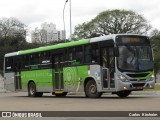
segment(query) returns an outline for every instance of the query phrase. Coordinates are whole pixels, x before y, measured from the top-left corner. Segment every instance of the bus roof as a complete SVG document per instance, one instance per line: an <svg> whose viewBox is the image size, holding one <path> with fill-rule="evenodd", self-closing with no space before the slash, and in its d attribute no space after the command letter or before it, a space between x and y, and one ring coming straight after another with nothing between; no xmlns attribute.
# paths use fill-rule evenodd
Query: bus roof
<svg viewBox="0 0 160 120"><path fill-rule="evenodd" d="M90 39L91 44L93 42L103 41L106 40L110 40L115 38L116 34L110 34L112 35L107 35L93 38Z"/></svg>
<svg viewBox="0 0 160 120"><path fill-rule="evenodd" d="M127 35L140 36L144 36L146 35L134 34L109 34L111 35L107 35L98 37L91 38L90 40L91 44L92 42L96 42L100 41L109 40L113 39L114 40L116 36L121 35Z"/></svg>
<svg viewBox="0 0 160 120"><path fill-rule="evenodd" d="M107 35L93 38L87 39L83 39L78 41L74 41L66 43L62 43L54 45L41 47L32 49L19 51L17 52L9 53L5 54L5 57L8 57L13 56L26 54L38 52L50 50L55 49L63 48L73 46L84 44L97 42L100 41L113 39L114 41L114 38L118 35L134 35L143 36L145 35L133 34L109 34L111 35Z"/></svg>
<svg viewBox="0 0 160 120"><path fill-rule="evenodd" d="M5 57L9 57L18 55L18 52L11 52L13 53L9 53L5 54Z"/></svg>
<svg viewBox="0 0 160 120"><path fill-rule="evenodd" d="M85 44L89 43L89 39L82 39L84 40L75 41L66 43L62 43L54 45L41 47L33 49L26 50L20 51L19 51L18 55L27 54L37 52L45 51L55 49L67 47L74 46L78 45Z"/></svg>

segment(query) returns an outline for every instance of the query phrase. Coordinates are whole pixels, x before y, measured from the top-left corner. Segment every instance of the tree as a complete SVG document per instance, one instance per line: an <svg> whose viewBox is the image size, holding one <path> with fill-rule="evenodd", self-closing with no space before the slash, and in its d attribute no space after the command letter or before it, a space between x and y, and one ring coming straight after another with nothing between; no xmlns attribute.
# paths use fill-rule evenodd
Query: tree
<svg viewBox="0 0 160 120"><path fill-rule="evenodd" d="M83 38L87 38L96 37L100 36L98 32L95 28L94 22L92 20L91 22L83 23L81 26L80 24L75 27L75 31L73 37L76 38L82 39Z"/></svg>
<svg viewBox="0 0 160 120"><path fill-rule="evenodd" d="M160 44L160 31L156 29L157 30L154 30L150 33L154 36L151 37L151 42L153 50L154 56L154 65L155 73L157 73L160 69L160 56L159 52Z"/></svg>
<svg viewBox="0 0 160 120"><path fill-rule="evenodd" d="M32 40L35 42L47 45L47 31L43 29L34 28L36 29L33 31L32 32Z"/></svg>
<svg viewBox="0 0 160 120"><path fill-rule="evenodd" d="M5 38L9 36L15 36L20 35L24 37L26 36L26 30L25 29L26 25L25 25L18 20L19 19L13 18L1 18L0 21L0 36L1 38Z"/></svg>
<svg viewBox="0 0 160 120"><path fill-rule="evenodd" d="M78 38L78 39L96 37L94 36L99 36L111 34L126 33L144 34L145 33L151 28L151 26L143 16L136 13L132 11L122 10L109 10L102 12L89 22L85 22L76 26L75 29L74 36Z"/></svg>
<svg viewBox="0 0 160 120"><path fill-rule="evenodd" d="M15 51L21 49L19 48L23 48L23 44L27 43L26 42L26 25L25 25L17 19L15 18L1 18L0 21L0 47L4 47L9 48L11 49L8 51L12 51L14 49Z"/></svg>
<svg viewBox="0 0 160 120"><path fill-rule="evenodd" d="M159 34L160 34L160 31L157 29L153 29L151 32L151 36L155 36Z"/></svg>
<svg viewBox="0 0 160 120"><path fill-rule="evenodd" d="M0 73L2 73L3 68L3 64L4 56L6 53L18 51L19 50L27 49L32 45L29 45L26 41L26 25L25 25L17 19L15 18L0 18Z"/></svg>

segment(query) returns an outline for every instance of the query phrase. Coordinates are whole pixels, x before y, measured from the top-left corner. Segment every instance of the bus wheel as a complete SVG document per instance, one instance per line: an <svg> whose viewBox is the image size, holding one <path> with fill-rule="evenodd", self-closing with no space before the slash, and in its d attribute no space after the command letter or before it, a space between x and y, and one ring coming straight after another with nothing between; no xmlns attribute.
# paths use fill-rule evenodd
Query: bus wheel
<svg viewBox="0 0 160 120"><path fill-rule="evenodd" d="M67 92L64 92L60 94L55 94L56 97L65 97L67 94Z"/></svg>
<svg viewBox="0 0 160 120"><path fill-rule="evenodd" d="M95 81L93 80L89 80L91 81L88 81L85 87L85 93L86 97L93 98L97 98L101 96L103 94L101 92L97 92L97 86Z"/></svg>
<svg viewBox="0 0 160 120"><path fill-rule="evenodd" d="M43 93L44 92L36 92L36 86L34 82L30 82L32 83L29 83L28 90L28 96L31 97L42 97Z"/></svg>
<svg viewBox="0 0 160 120"><path fill-rule="evenodd" d="M119 97L124 98L128 96L131 92L132 91L120 91L116 93Z"/></svg>

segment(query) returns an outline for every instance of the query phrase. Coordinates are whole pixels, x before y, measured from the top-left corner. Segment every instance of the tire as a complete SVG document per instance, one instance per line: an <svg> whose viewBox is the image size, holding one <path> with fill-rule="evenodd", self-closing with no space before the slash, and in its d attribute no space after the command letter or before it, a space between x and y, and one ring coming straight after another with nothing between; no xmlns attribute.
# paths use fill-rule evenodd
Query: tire
<svg viewBox="0 0 160 120"><path fill-rule="evenodd" d="M34 82L30 82L28 88L28 96L31 97L42 97L43 93L44 92L36 92L36 86Z"/></svg>
<svg viewBox="0 0 160 120"><path fill-rule="evenodd" d="M116 93L119 97L124 98L130 95L131 91L120 91Z"/></svg>
<svg viewBox="0 0 160 120"><path fill-rule="evenodd" d="M101 97L102 93L103 92L97 92L97 86L95 81L93 80L89 80L86 85L85 88L85 93L86 97L93 98L97 98Z"/></svg>
<svg viewBox="0 0 160 120"><path fill-rule="evenodd" d="M64 92L60 94L55 94L56 97L65 97L67 94L67 92Z"/></svg>
<svg viewBox="0 0 160 120"><path fill-rule="evenodd" d="M43 96L43 92L37 92L37 96L35 97L42 97Z"/></svg>

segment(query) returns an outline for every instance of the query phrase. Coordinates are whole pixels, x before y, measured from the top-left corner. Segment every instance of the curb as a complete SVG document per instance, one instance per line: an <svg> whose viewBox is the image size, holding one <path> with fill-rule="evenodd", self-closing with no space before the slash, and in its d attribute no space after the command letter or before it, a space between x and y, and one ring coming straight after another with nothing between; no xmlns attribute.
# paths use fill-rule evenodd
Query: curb
<svg viewBox="0 0 160 120"><path fill-rule="evenodd" d="M133 95L160 95L160 91L134 91L130 94Z"/></svg>

